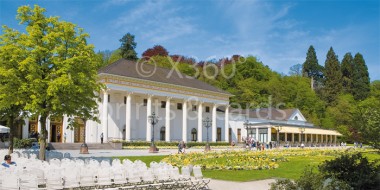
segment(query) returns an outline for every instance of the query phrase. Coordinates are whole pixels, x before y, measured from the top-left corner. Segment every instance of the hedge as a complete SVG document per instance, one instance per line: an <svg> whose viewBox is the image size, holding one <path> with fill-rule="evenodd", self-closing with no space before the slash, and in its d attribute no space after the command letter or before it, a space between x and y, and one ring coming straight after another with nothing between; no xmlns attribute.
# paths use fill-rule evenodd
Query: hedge
<svg viewBox="0 0 380 190"><path fill-rule="evenodd" d="M142 141L129 142L123 141L119 141L117 142L122 142L122 145L128 147L145 147L150 146L150 142ZM179 143L180 142L172 142L156 141L155 144L157 146L166 146L171 147L169 146L177 147ZM196 146L205 146L206 144L206 142L187 142L186 145L187 149L188 148ZM210 146L230 146L230 143L226 142L209 142Z"/></svg>
<svg viewBox="0 0 380 190"><path fill-rule="evenodd" d="M34 139L22 139L14 138L14 148L29 148L33 145L31 144L37 140Z"/></svg>

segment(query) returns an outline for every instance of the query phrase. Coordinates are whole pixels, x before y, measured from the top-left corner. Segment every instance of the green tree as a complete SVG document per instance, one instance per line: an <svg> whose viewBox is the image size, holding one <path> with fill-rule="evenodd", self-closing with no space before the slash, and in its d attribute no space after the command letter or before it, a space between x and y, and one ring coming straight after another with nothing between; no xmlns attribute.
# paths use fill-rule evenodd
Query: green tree
<svg viewBox="0 0 380 190"><path fill-rule="evenodd" d="M290 73L288 74L293 76L294 75L298 76L302 76L302 71L303 69L301 64L298 64L291 66L289 70L291 70L288 72Z"/></svg>
<svg viewBox="0 0 380 190"><path fill-rule="evenodd" d="M69 117L77 117L96 120L98 92L103 88L97 80L97 71L99 64L93 45L87 45L88 34L84 33L82 29L71 23L59 20L58 17L49 17L45 16L45 9L35 5L34 8L27 6L23 6L19 7L16 18L26 27L26 33L20 34L17 44L26 50L25 55L18 54L23 57L19 69L28 73L25 78L26 82L20 85L25 87L24 91L27 96L25 109L32 113L40 116L40 121L41 126L46 126L46 121L49 117L66 115ZM40 138L40 159L45 159L46 136L47 132L46 127L42 127ZM70 120L70 125L73 125L74 120Z"/></svg>
<svg viewBox="0 0 380 190"><path fill-rule="evenodd" d="M327 54L325 64L325 83L323 93L324 97L328 104L333 105L331 104L335 104L335 102L342 90L342 82L341 84L342 75L339 62L338 57L335 53L332 47L330 47L330 49Z"/></svg>
<svg viewBox="0 0 380 190"><path fill-rule="evenodd" d="M342 82L343 92L352 94L353 92L353 77L354 65L353 58L351 54L352 53L346 53L343 58L341 67L342 73Z"/></svg>
<svg viewBox="0 0 380 190"><path fill-rule="evenodd" d="M314 47L311 45L308 50L305 62L304 63L302 69L303 76L310 78L316 82L312 83L314 84L313 88L315 87L319 87L323 81L324 74L323 73L323 68L322 66L318 64L318 61Z"/></svg>
<svg viewBox="0 0 380 190"><path fill-rule="evenodd" d="M379 136L380 132L380 100L374 97L370 97L360 102L355 113L355 126L357 129L362 135L363 141L369 144L375 148L379 150L380 150L380 140Z"/></svg>
<svg viewBox="0 0 380 190"><path fill-rule="evenodd" d="M135 37L135 36L129 33L128 33L122 37L119 41L121 42L120 53L121 57L128 60L134 60L134 61L138 59L137 54L135 50L137 43L134 41Z"/></svg>
<svg viewBox="0 0 380 190"><path fill-rule="evenodd" d="M369 96L370 92L370 80L367 66L363 57L360 53L357 53L354 58L353 62L354 62L353 82L353 94L356 100L363 100L367 98Z"/></svg>
<svg viewBox="0 0 380 190"><path fill-rule="evenodd" d="M371 96L375 97L376 98L380 101L380 80L376 80L372 82L371 85Z"/></svg>
<svg viewBox="0 0 380 190"><path fill-rule="evenodd" d="M10 129L10 139L9 154L13 152L13 142L16 126L22 122L24 112L23 111L25 104L26 92L25 94L26 86L26 82L25 77L27 72L20 69L21 63L27 56L27 52L25 47L20 45L21 33L20 33L5 26L3 28L3 35L0 36L0 81L0 118L7 121L7 124Z"/></svg>

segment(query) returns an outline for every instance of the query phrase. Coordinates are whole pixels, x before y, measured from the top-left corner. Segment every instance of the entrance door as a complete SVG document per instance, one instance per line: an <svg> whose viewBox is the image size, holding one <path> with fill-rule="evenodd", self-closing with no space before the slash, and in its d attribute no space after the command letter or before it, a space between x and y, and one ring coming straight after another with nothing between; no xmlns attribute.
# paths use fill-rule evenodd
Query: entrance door
<svg viewBox="0 0 380 190"><path fill-rule="evenodd" d="M161 127L160 132L160 139L161 141L165 141L165 127L163 127L165 126Z"/></svg>
<svg viewBox="0 0 380 190"><path fill-rule="evenodd" d="M84 133L84 124L80 124L79 126L74 129L74 142L77 143L83 143L84 141L85 134Z"/></svg>
<svg viewBox="0 0 380 190"><path fill-rule="evenodd" d="M221 132L221 128L219 126L217 129L217 139L215 140L220 141L221 141L221 136L222 136Z"/></svg>
<svg viewBox="0 0 380 190"><path fill-rule="evenodd" d="M51 130L50 128L51 133L49 134L51 134L50 139L51 137L50 142L57 142L58 141L57 138L57 126L53 124L52 126L51 124Z"/></svg>
<svg viewBox="0 0 380 190"><path fill-rule="evenodd" d="M238 129L237 140L239 142L241 142L241 129Z"/></svg>

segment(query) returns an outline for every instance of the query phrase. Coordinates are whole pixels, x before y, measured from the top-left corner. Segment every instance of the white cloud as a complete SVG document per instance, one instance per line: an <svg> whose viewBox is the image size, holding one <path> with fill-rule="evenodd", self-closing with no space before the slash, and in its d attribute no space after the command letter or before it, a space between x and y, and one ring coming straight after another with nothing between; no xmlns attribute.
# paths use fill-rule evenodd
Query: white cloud
<svg viewBox="0 0 380 190"><path fill-rule="evenodd" d="M142 38L145 42L149 42L155 44L164 42L181 37L186 35L193 34L197 29L196 25L194 24L192 19L188 17L181 16L181 11L183 11L183 8L178 6L172 6L172 2L168 1L148 1L142 3L137 7L132 10L124 12L118 17L114 23L115 29L122 31L122 33L131 32Z"/></svg>

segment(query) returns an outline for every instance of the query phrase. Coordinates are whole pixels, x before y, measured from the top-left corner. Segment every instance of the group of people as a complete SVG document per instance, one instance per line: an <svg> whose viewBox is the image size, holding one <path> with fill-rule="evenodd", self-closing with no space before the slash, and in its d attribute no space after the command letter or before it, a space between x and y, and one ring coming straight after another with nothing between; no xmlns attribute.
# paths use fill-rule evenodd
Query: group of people
<svg viewBox="0 0 380 190"><path fill-rule="evenodd" d="M265 148L268 149L273 149L271 148L275 145L271 143L273 142L266 143L264 142L260 142L251 137L247 137L249 138L245 139L246 144L246 148L252 149L250 148L256 148L258 150L265 150Z"/></svg>
<svg viewBox="0 0 380 190"><path fill-rule="evenodd" d="M360 148L358 147L362 148L362 146L363 146L361 142L360 143L358 142L354 142L354 147L356 148Z"/></svg>

